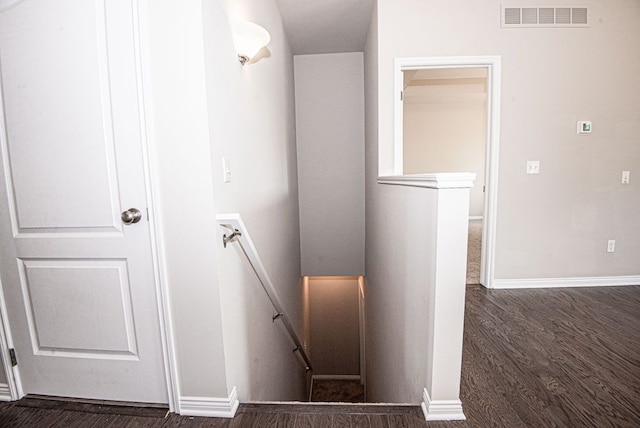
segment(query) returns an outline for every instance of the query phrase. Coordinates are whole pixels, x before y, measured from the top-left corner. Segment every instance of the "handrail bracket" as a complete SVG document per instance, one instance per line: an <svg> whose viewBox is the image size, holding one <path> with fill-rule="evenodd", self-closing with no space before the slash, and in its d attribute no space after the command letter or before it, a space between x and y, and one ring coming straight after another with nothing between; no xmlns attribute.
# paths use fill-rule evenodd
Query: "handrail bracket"
<svg viewBox="0 0 640 428"><path fill-rule="evenodd" d="M227 242L228 244L233 238L242 236L242 234L238 229L234 229L233 233L228 236L225 233L222 238L224 248L228 247L227 246Z"/></svg>

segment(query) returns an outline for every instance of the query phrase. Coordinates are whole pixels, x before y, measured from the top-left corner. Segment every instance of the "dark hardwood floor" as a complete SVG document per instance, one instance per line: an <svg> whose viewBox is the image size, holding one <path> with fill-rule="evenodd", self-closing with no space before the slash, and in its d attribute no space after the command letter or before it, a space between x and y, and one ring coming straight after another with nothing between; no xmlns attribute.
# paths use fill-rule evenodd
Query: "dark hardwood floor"
<svg viewBox="0 0 640 428"><path fill-rule="evenodd" d="M487 290L475 285L467 289L461 396L465 413L474 426L543 427L555 426L568 427L640 427L640 286L522 290Z"/></svg>
<svg viewBox="0 0 640 428"><path fill-rule="evenodd" d="M426 423L418 406L311 405L242 405L234 419L194 418L170 414L167 418L113 414L98 414L81 411L26 407L13 403L0 403L0 427L313 427L585 427L640 427L640 287L618 287L526 290L489 290L476 285L467 287L467 297L461 394L467 421Z"/></svg>

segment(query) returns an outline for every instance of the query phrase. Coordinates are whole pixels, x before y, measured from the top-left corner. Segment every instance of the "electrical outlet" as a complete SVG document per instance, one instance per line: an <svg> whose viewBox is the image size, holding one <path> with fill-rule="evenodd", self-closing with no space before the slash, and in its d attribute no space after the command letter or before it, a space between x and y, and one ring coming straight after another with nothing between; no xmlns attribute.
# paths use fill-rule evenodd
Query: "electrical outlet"
<svg viewBox="0 0 640 428"><path fill-rule="evenodd" d="M621 183L624 184L629 184L630 180L630 171L622 171L622 178Z"/></svg>
<svg viewBox="0 0 640 428"><path fill-rule="evenodd" d="M529 174L539 174L540 170L540 161L527 161L526 169L526 173Z"/></svg>
<svg viewBox="0 0 640 428"><path fill-rule="evenodd" d="M607 248L607 252L610 253L616 252L615 251L615 240L608 240Z"/></svg>

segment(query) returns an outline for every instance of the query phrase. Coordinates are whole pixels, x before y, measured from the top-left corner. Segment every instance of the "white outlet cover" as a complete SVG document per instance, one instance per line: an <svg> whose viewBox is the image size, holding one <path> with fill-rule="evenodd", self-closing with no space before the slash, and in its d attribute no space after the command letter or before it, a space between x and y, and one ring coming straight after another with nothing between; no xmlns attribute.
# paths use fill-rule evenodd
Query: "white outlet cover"
<svg viewBox="0 0 640 428"><path fill-rule="evenodd" d="M630 182L630 171L623 171L622 174L622 178L621 183L624 184L629 184Z"/></svg>
<svg viewBox="0 0 640 428"><path fill-rule="evenodd" d="M539 174L540 170L540 161L527 161L526 169L526 173L529 174Z"/></svg>

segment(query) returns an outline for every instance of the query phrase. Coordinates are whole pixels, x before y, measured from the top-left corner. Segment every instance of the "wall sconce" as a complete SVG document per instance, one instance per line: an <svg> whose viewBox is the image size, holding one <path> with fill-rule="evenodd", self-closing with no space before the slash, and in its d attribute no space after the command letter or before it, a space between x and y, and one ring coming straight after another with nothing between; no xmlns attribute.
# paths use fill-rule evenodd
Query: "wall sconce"
<svg viewBox="0 0 640 428"><path fill-rule="evenodd" d="M232 22L232 31L235 45L238 55L239 60L242 65L249 61L264 47L268 44L271 38L269 32L259 25L252 22L237 20Z"/></svg>

